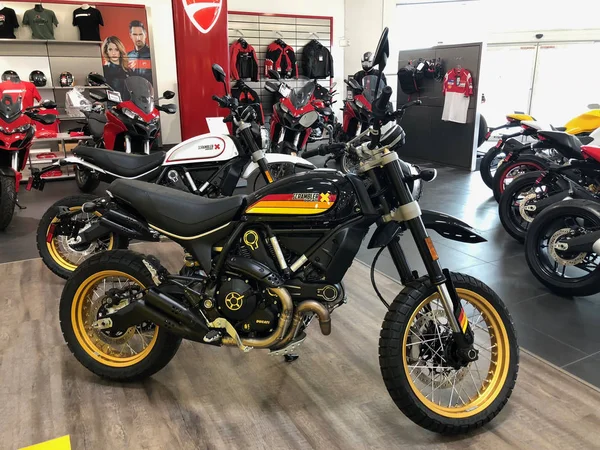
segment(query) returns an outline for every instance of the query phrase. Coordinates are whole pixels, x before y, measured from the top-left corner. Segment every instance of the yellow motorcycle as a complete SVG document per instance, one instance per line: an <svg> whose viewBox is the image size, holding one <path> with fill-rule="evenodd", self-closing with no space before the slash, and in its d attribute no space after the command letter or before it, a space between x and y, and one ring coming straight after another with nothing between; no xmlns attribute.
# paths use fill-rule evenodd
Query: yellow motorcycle
<svg viewBox="0 0 600 450"><path fill-rule="evenodd" d="M510 151L510 147L522 146L522 143L514 139L517 137L530 137L537 140L537 132L542 129L561 131L580 137L588 136L600 126L600 105L594 104L588 105L591 109L569 121L564 127L559 128L555 128L550 125L544 125L537 123L533 117L529 115L520 113L511 114L507 115L507 123L499 127L493 128L488 128L485 140L487 141L493 132L503 128L513 128L520 127L519 131L509 135L503 135L498 141L495 147L490 148L481 161L480 168L480 173L484 182L489 188L493 188L493 183L494 175L506 156Z"/></svg>

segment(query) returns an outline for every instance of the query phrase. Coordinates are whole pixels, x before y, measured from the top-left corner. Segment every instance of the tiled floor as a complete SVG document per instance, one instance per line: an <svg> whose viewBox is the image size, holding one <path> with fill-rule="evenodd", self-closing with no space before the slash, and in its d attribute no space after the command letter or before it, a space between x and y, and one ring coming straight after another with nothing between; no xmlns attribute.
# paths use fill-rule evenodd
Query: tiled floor
<svg viewBox="0 0 600 450"><path fill-rule="evenodd" d="M447 240L433 232L432 236L443 264L453 271L460 271L477 277L495 289L508 306L515 321L521 346L593 384L600 388L600 296L581 298L561 298L549 292L530 275L523 253L523 247L505 233L497 216L497 206L489 189L483 184L478 173L470 173L457 169L443 168L434 182L425 186L425 192L421 204L422 208L441 211L455 216L477 228L489 242L475 245L463 244ZM8 231L0 234L0 263L38 257L35 241L35 233L39 219L48 206L64 196L78 194L74 181L47 183L44 192L23 192L19 200L29 209L19 212ZM405 235L402 241L409 260L414 269L424 272L424 268L410 235ZM384 251L376 268L394 278L398 278L388 253ZM366 249L367 237L357 257L368 264L372 262L375 251Z"/></svg>

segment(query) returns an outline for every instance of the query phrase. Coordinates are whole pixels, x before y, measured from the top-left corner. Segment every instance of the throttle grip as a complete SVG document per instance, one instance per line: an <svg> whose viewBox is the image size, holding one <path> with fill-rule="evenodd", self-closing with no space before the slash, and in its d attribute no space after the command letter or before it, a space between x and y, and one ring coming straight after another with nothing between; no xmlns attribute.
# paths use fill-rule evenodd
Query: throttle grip
<svg viewBox="0 0 600 450"><path fill-rule="evenodd" d="M380 118L385 118L387 111L387 105L389 104L393 91L390 86L386 86L383 90L381 95L374 103L372 108L374 116Z"/></svg>

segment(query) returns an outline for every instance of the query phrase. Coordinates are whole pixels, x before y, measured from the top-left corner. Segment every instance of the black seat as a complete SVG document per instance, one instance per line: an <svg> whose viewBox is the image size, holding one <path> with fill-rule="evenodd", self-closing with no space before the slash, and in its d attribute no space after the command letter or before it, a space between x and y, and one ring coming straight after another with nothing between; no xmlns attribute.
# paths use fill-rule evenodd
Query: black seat
<svg viewBox="0 0 600 450"><path fill-rule="evenodd" d="M246 196L236 196L219 199L211 199L159 185L133 180L118 179L111 183L107 190L116 198L128 203L146 219L149 224L175 237L191 238L220 227L233 220L242 210L246 202Z"/></svg>
<svg viewBox="0 0 600 450"><path fill-rule="evenodd" d="M556 145L556 149L568 158L578 159L582 159L581 149L582 143L577 137L560 131L539 131L538 135L548 140L552 143Z"/></svg>
<svg viewBox="0 0 600 450"><path fill-rule="evenodd" d="M165 158L165 152L158 152L146 155L129 154L117 151L107 150L79 145L71 152L76 156L101 168L109 172L118 176L132 178L140 176L161 166Z"/></svg>

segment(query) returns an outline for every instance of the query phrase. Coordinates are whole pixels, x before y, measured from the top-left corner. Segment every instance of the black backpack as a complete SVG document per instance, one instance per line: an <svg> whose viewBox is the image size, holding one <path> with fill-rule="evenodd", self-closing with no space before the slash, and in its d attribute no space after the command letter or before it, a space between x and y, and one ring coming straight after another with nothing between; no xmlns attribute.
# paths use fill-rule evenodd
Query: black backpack
<svg viewBox="0 0 600 450"><path fill-rule="evenodd" d="M411 95L419 92L422 81L424 77L423 72L416 69L417 68L410 63L408 65L402 68L398 72L398 78L402 92L408 95Z"/></svg>

